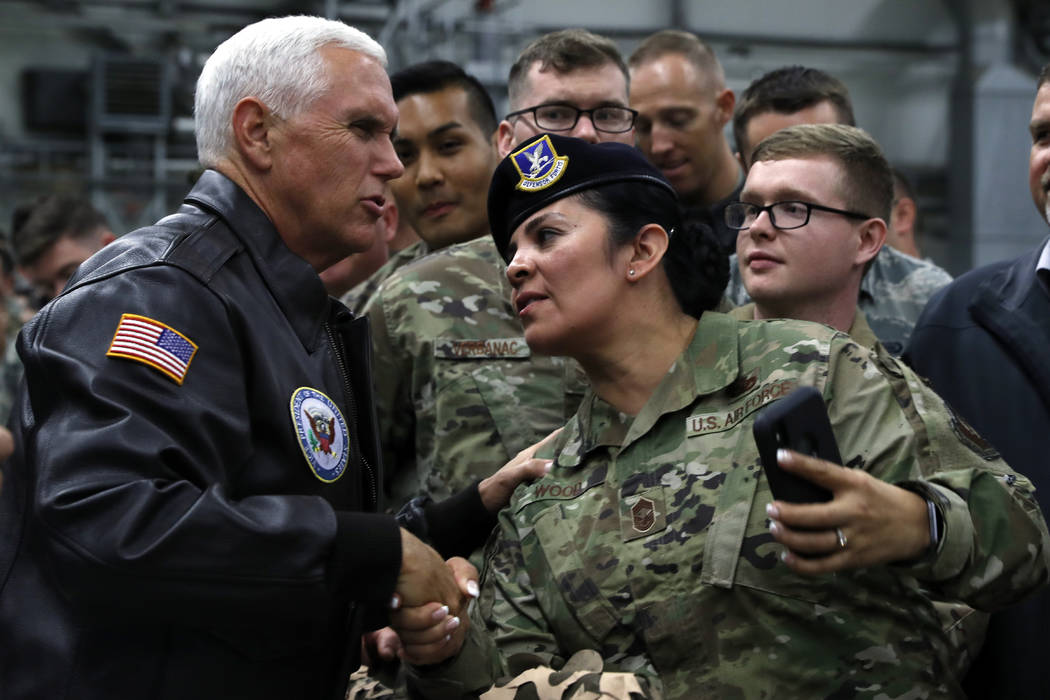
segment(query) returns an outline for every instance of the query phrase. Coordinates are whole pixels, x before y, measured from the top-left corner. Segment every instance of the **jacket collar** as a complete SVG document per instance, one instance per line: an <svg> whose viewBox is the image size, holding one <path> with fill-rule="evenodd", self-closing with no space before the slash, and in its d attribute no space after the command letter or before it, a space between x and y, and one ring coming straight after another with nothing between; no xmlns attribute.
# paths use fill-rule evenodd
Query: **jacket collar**
<svg viewBox="0 0 1050 700"><path fill-rule="evenodd" d="M648 432L663 415L682 409L692 404L697 397L714 393L728 387L739 374L738 320L724 314L706 311L702 316L690 344L676 360L637 416L623 414L599 398L589 389L576 416L567 427L558 458L558 466L577 466L588 452L602 446L625 449Z"/></svg>
<svg viewBox="0 0 1050 700"><path fill-rule="evenodd" d="M245 247L264 282L284 315L306 349L313 352L324 340L322 326L329 313L329 297L316 271L303 259L288 249L280 235L261 208L234 182L217 171L206 170L186 197L185 202L211 210L221 218Z"/></svg>
<svg viewBox="0 0 1050 700"><path fill-rule="evenodd" d="M978 287L969 306L969 310L975 320L1007 347L1009 351L1024 368L1046 405L1050 407L1050 365L1046 360L1046 350L1050 345L1050 299L1045 288L1037 278L1036 263L1046 242L1046 238L1040 246L997 271Z"/></svg>

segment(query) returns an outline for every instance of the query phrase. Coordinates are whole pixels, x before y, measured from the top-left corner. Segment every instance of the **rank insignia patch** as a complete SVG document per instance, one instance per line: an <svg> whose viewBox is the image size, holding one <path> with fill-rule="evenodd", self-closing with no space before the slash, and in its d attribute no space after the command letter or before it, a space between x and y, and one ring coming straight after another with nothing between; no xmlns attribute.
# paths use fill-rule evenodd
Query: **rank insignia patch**
<svg viewBox="0 0 1050 700"><path fill-rule="evenodd" d="M623 541L627 542L641 538L650 536L667 528L667 509L662 486L655 486L627 496L621 494L619 508Z"/></svg>
<svg viewBox="0 0 1050 700"><path fill-rule="evenodd" d="M312 471L319 480L328 483L336 481L343 473L346 467L350 446L347 424L338 408L330 398L318 390L307 387L300 387L293 393L290 404L291 415L300 446Z"/></svg>
<svg viewBox="0 0 1050 700"><path fill-rule="evenodd" d="M569 159L567 156L559 156L554 149L549 137L545 136L512 154L512 161L522 177L515 188L528 192L537 191L547 188L559 180L564 173Z"/></svg>
<svg viewBox="0 0 1050 700"><path fill-rule="evenodd" d="M642 497L632 506L631 511L633 522L633 529L640 533L646 533L654 527L655 523L655 505L652 500Z"/></svg>
<svg viewBox="0 0 1050 700"><path fill-rule="evenodd" d="M136 361L154 368L181 385L198 346L181 333L165 324L150 318L134 314L123 314L106 355Z"/></svg>

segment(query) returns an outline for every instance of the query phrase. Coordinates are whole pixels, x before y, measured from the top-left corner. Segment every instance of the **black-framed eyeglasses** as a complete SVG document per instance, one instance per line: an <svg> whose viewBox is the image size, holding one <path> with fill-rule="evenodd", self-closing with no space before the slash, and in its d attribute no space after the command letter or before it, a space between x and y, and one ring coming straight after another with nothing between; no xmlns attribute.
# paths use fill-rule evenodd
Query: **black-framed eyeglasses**
<svg viewBox="0 0 1050 700"><path fill-rule="evenodd" d="M582 114L586 114L596 130L608 133L621 133L629 131L634 125L638 112L630 108L618 106L602 106L591 109L582 109L566 104L543 104L508 113L505 118L509 119L531 113L537 128L546 131L568 131L574 128Z"/></svg>
<svg viewBox="0 0 1050 700"><path fill-rule="evenodd" d="M782 201L763 206L745 202L733 202L724 209L724 223L731 229L742 230L750 228L762 212L767 212L772 226L780 230L790 230L805 226L809 221L812 210L825 211L860 220L874 218L858 212L839 209L802 201Z"/></svg>

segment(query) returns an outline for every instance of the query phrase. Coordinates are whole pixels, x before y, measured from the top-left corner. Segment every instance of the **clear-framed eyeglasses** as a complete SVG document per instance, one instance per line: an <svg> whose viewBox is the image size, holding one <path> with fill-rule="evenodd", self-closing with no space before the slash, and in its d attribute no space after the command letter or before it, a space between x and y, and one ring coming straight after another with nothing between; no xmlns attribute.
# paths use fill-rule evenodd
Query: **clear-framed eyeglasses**
<svg viewBox="0 0 1050 700"><path fill-rule="evenodd" d="M745 202L734 202L728 205L724 211L724 223L731 229L742 230L750 228L762 212L767 212L773 227L783 231L802 227L808 224L812 210L824 211L860 220L874 218L862 213L839 209L802 201L782 201L763 206Z"/></svg>
<svg viewBox="0 0 1050 700"><path fill-rule="evenodd" d="M632 109L620 106L602 106L591 109L582 109L566 104L544 104L515 111L507 114L505 119L509 119L531 113L535 124L540 130L556 132L572 130L576 126L581 115L586 114L597 131L609 133L621 133L629 131L634 125L638 112Z"/></svg>

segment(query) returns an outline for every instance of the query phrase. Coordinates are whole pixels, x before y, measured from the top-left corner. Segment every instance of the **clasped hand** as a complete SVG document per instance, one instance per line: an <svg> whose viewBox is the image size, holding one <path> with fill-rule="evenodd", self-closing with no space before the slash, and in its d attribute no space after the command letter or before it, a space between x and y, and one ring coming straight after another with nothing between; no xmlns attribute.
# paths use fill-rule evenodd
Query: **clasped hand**
<svg viewBox="0 0 1050 700"><path fill-rule="evenodd" d="M470 599L478 596L477 571L466 559L454 557L445 562L438 553L406 530L402 529L402 567L391 606L390 624L400 640L399 644L386 638L385 648L396 648L398 656L404 661L417 665L434 664L456 654L461 647L470 622L466 609ZM381 638L388 637L387 633L380 632Z"/></svg>

